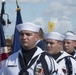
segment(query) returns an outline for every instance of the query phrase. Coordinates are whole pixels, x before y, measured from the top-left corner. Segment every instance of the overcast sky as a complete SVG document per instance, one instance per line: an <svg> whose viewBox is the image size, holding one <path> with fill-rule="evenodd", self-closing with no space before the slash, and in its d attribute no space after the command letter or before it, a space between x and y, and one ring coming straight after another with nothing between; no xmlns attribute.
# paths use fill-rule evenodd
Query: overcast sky
<svg viewBox="0 0 76 75"><path fill-rule="evenodd" d="M37 24L41 26L42 26L43 29L46 34L48 31L48 22L51 21L49 22L53 21L54 23L54 27L53 31L57 31L63 34L64 33L67 31L71 30L74 31L76 30L76 0L18 0L19 5L21 9L21 13L23 21L24 22L32 22ZM12 22L11 24L4 27L5 34L6 36L10 36L14 33L16 18L16 0L5 0L6 4L5 5L5 12L9 14L10 21ZM0 8L1 10L1 6L2 0L0 0Z"/></svg>

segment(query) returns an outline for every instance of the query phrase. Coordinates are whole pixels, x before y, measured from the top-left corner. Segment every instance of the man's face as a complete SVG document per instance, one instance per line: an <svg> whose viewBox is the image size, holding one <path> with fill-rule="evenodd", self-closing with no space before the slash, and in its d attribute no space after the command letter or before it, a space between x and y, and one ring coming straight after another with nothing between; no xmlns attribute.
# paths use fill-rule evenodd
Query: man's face
<svg viewBox="0 0 76 75"><path fill-rule="evenodd" d="M30 49L34 47L35 47L36 42L37 38L37 34L33 32L26 30L24 30L20 32L20 42L23 48L26 49Z"/></svg>
<svg viewBox="0 0 76 75"><path fill-rule="evenodd" d="M71 53L75 50L74 49L76 42L71 40L64 40L63 43L63 47L66 52Z"/></svg>
<svg viewBox="0 0 76 75"><path fill-rule="evenodd" d="M52 54L57 54L60 50L61 46L61 42L59 42L55 40L51 39L47 39L46 41L47 51Z"/></svg>

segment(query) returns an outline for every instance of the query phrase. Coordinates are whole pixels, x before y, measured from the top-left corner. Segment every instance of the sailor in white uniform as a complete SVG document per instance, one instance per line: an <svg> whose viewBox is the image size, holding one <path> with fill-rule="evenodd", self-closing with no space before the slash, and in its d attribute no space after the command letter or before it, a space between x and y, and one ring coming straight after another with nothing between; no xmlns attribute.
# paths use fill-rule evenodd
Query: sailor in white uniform
<svg viewBox="0 0 76 75"><path fill-rule="evenodd" d="M76 35L73 33L69 31L65 33L64 35L64 39L63 43L64 41L63 46L64 50L68 53L72 55L75 59L76 61L76 52L75 48L76 44Z"/></svg>
<svg viewBox="0 0 76 75"><path fill-rule="evenodd" d="M71 55L60 49L64 49L62 48L63 44L62 46L63 42L63 38L64 38L60 33L56 32L51 32L44 35L46 36L44 36L45 40L47 49L47 52L51 54L51 55L61 67L63 72L66 74L64 75L75 75L76 73L76 62L72 57Z"/></svg>
<svg viewBox="0 0 76 75"><path fill-rule="evenodd" d="M9 56L5 63L4 64L0 71L0 75L64 75L64 74L59 66L54 59L41 49L42 48L36 47L36 41L38 36L37 32L39 32L39 30L38 26L35 25L35 24L28 22L25 23L17 25L17 28L20 33L20 40L21 46L21 50L20 50L17 52Z"/></svg>

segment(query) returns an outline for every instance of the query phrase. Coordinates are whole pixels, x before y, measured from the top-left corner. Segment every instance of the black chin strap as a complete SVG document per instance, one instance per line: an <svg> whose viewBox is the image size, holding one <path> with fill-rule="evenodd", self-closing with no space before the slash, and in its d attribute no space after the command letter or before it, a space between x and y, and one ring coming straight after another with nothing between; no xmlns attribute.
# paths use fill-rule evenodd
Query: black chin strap
<svg viewBox="0 0 76 75"><path fill-rule="evenodd" d="M21 69L19 73L19 75L29 75L29 72L26 70L31 67L36 60L38 56L38 55L32 59L29 65L27 66L26 66L22 57L20 53L19 52L18 59L19 57L19 61L21 68Z"/></svg>

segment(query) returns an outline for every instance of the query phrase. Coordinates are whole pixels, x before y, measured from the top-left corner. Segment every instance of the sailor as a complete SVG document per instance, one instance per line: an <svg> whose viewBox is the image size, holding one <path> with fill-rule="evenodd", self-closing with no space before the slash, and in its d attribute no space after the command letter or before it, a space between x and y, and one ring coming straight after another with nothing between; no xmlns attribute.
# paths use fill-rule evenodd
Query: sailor
<svg viewBox="0 0 76 75"><path fill-rule="evenodd" d="M75 59L76 61L76 52L75 48L76 44L76 35L73 33L69 31L70 32L66 32L64 35L64 38L63 43L64 41L63 46L64 50L68 53L72 55Z"/></svg>
<svg viewBox="0 0 76 75"><path fill-rule="evenodd" d="M17 52L9 56L8 58L1 69L0 74L1 75L64 75L64 74L59 66L54 59L50 56L48 56L48 54L41 49L42 48L36 47L37 36L38 37L37 33L38 33L40 28L33 23L29 22L25 22L27 23L23 23L16 26L18 27L16 27L18 30L20 34L20 40L21 46L21 50L20 50Z"/></svg>
<svg viewBox="0 0 76 75"><path fill-rule="evenodd" d="M55 32L51 32L46 34L44 35L46 36L44 36L47 48L47 52L50 53L50 54L56 61L61 67L63 72L66 74L64 75L75 75L76 73L76 63L75 65L76 61L72 58L73 57L64 51L63 50L63 39L64 39L63 35L59 34L61 33Z"/></svg>

